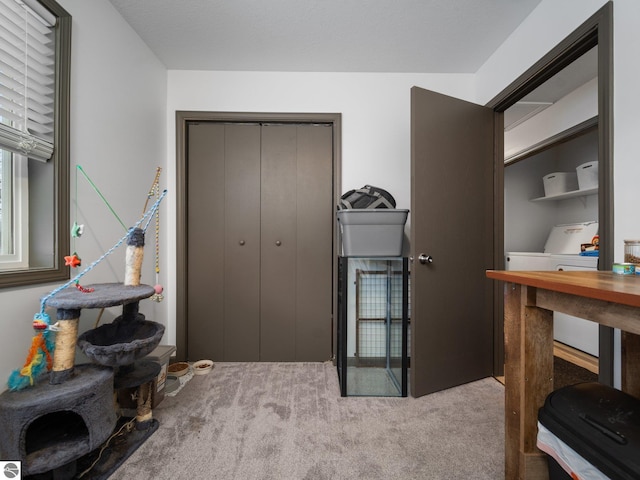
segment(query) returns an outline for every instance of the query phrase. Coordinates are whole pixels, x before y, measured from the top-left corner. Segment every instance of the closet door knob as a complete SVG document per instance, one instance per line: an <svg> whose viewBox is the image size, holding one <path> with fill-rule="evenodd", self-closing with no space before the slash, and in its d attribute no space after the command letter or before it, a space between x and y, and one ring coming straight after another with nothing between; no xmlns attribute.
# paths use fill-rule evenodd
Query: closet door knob
<svg viewBox="0 0 640 480"><path fill-rule="evenodd" d="M240 246L244 246L245 245L245 241L244 240L240 240L239 243Z"/></svg>
<svg viewBox="0 0 640 480"><path fill-rule="evenodd" d="M423 253L421 253L418 258L419 262L422 264L429 264L433 263L433 258L429 255L427 255Z"/></svg>
<svg viewBox="0 0 640 480"><path fill-rule="evenodd" d="M276 246L281 246L282 242L279 240L278 239L275 243Z"/></svg>

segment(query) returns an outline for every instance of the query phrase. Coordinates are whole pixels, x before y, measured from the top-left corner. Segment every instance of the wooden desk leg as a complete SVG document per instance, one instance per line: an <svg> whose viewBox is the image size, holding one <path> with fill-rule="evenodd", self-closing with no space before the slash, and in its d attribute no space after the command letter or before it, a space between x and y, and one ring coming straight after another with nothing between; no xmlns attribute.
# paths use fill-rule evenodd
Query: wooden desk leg
<svg viewBox="0 0 640 480"><path fill-rule="evenodd" d="M621 335L621 389L637 398L640 398L640 335L633 334L622 330Z"/></svg>
<svg viewBox="0 0 640 480"><path fill-rule="evenodd" d="M505 352L505 480L519 479L520 408L521 358L520 354L521 318L524 314L524 307L521 301L521 292L524 288L517 284L505 284L504 330Z"/></svg>
<svg viewBox="0 0 640 480"><path fill-rule="evenodd" d="M546 457L536 448L538 410L543 404L546 397L553 389L553 312L535 307L536 288L507 283L505 294L505 473L505 479L548 478Z"/></svg>

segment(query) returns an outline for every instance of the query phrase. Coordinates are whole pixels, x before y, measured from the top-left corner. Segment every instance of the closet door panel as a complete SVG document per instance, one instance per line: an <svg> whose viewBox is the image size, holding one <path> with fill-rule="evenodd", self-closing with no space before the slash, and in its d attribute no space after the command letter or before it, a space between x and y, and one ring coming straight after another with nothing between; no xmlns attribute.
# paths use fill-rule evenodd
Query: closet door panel
<svg viewBox="0 0 640 480"><path fill-rule="evenodd" d="M258 361L260 349L260 181L260 146L261 138L260 125L225 125L225 214L224 285L224 361Z"/></svg>
<svg viewBox="0 0 640 480"><path fill-rule="evenodd" d="M189 158L187 171L188 181L187 201L189 205L187 219L188 238L187 243L188 254L187 284L188 325L187 338L188 355L191 360L205 358L219 361L223 359L224 277L224 230L218 227L224 224L225 210L224 193L224 126L213 124L189 124L188 137Z"/></svg>
<svg viewBox="0 0 640 480"><path fill-rule="evenodd" d="M295 361L295 348L296 250L296 125L265 125L262 129L261 206L261 349L260 360L265 361Z"/></svg>
<svg viewBox="0 0 640 480"><path fill-rule="evenodd" d="M320 125L194 122L188 125L187 194L187 330L186 334L188 359L210 358L215 361L321 361L331 358L332 262L334 212L333 189L333 143L331 127Z"/></svg>
<svg viewBox="0 0 640 480"><path fill-rule="evenodd" d="M319 361L331 359L332 272L332 223L334 219L332 188L328 187L332 182L333 177L332 164L332 127L324 125L300 125L297 130L297 225L296 284L297 288L296 305L296 361Z"/></svg>

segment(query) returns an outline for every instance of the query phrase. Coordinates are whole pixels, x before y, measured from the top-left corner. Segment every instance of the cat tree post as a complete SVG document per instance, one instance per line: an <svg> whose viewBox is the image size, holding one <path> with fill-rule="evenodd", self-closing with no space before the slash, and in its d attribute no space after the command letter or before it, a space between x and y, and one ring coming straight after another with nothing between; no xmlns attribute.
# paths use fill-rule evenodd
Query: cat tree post
<svg viewBox="0 0 640 480"><path fill-rule="evenodd" d="M130 230L127 240L125 274L124 285L129 286L140 286L141 268L143 260L145 238L145 234L143 230L139 228L134 228Z"/></svg>
<svg viewBox="0 0 640 480"><path fill-rule="evenodd" d="M73 373L75 361L75 355L78 333L78 329L80 313L80 309L68 309L60 308L56 310L58 320L52 369L50 376L50 384L60 384L66 381Z"/></svg>

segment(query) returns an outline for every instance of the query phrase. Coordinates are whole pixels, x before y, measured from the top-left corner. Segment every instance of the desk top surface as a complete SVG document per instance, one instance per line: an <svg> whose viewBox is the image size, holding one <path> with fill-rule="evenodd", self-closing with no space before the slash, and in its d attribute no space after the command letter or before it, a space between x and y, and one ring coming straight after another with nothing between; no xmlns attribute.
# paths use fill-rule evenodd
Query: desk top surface
<svg viewBox="0 0 640 480"><path fill-rule="evenodd" d="M600 271L507 271L487 270L486 274L488 278L575 295L637 307L640 307L640 275L623 275Z"/></svg>

